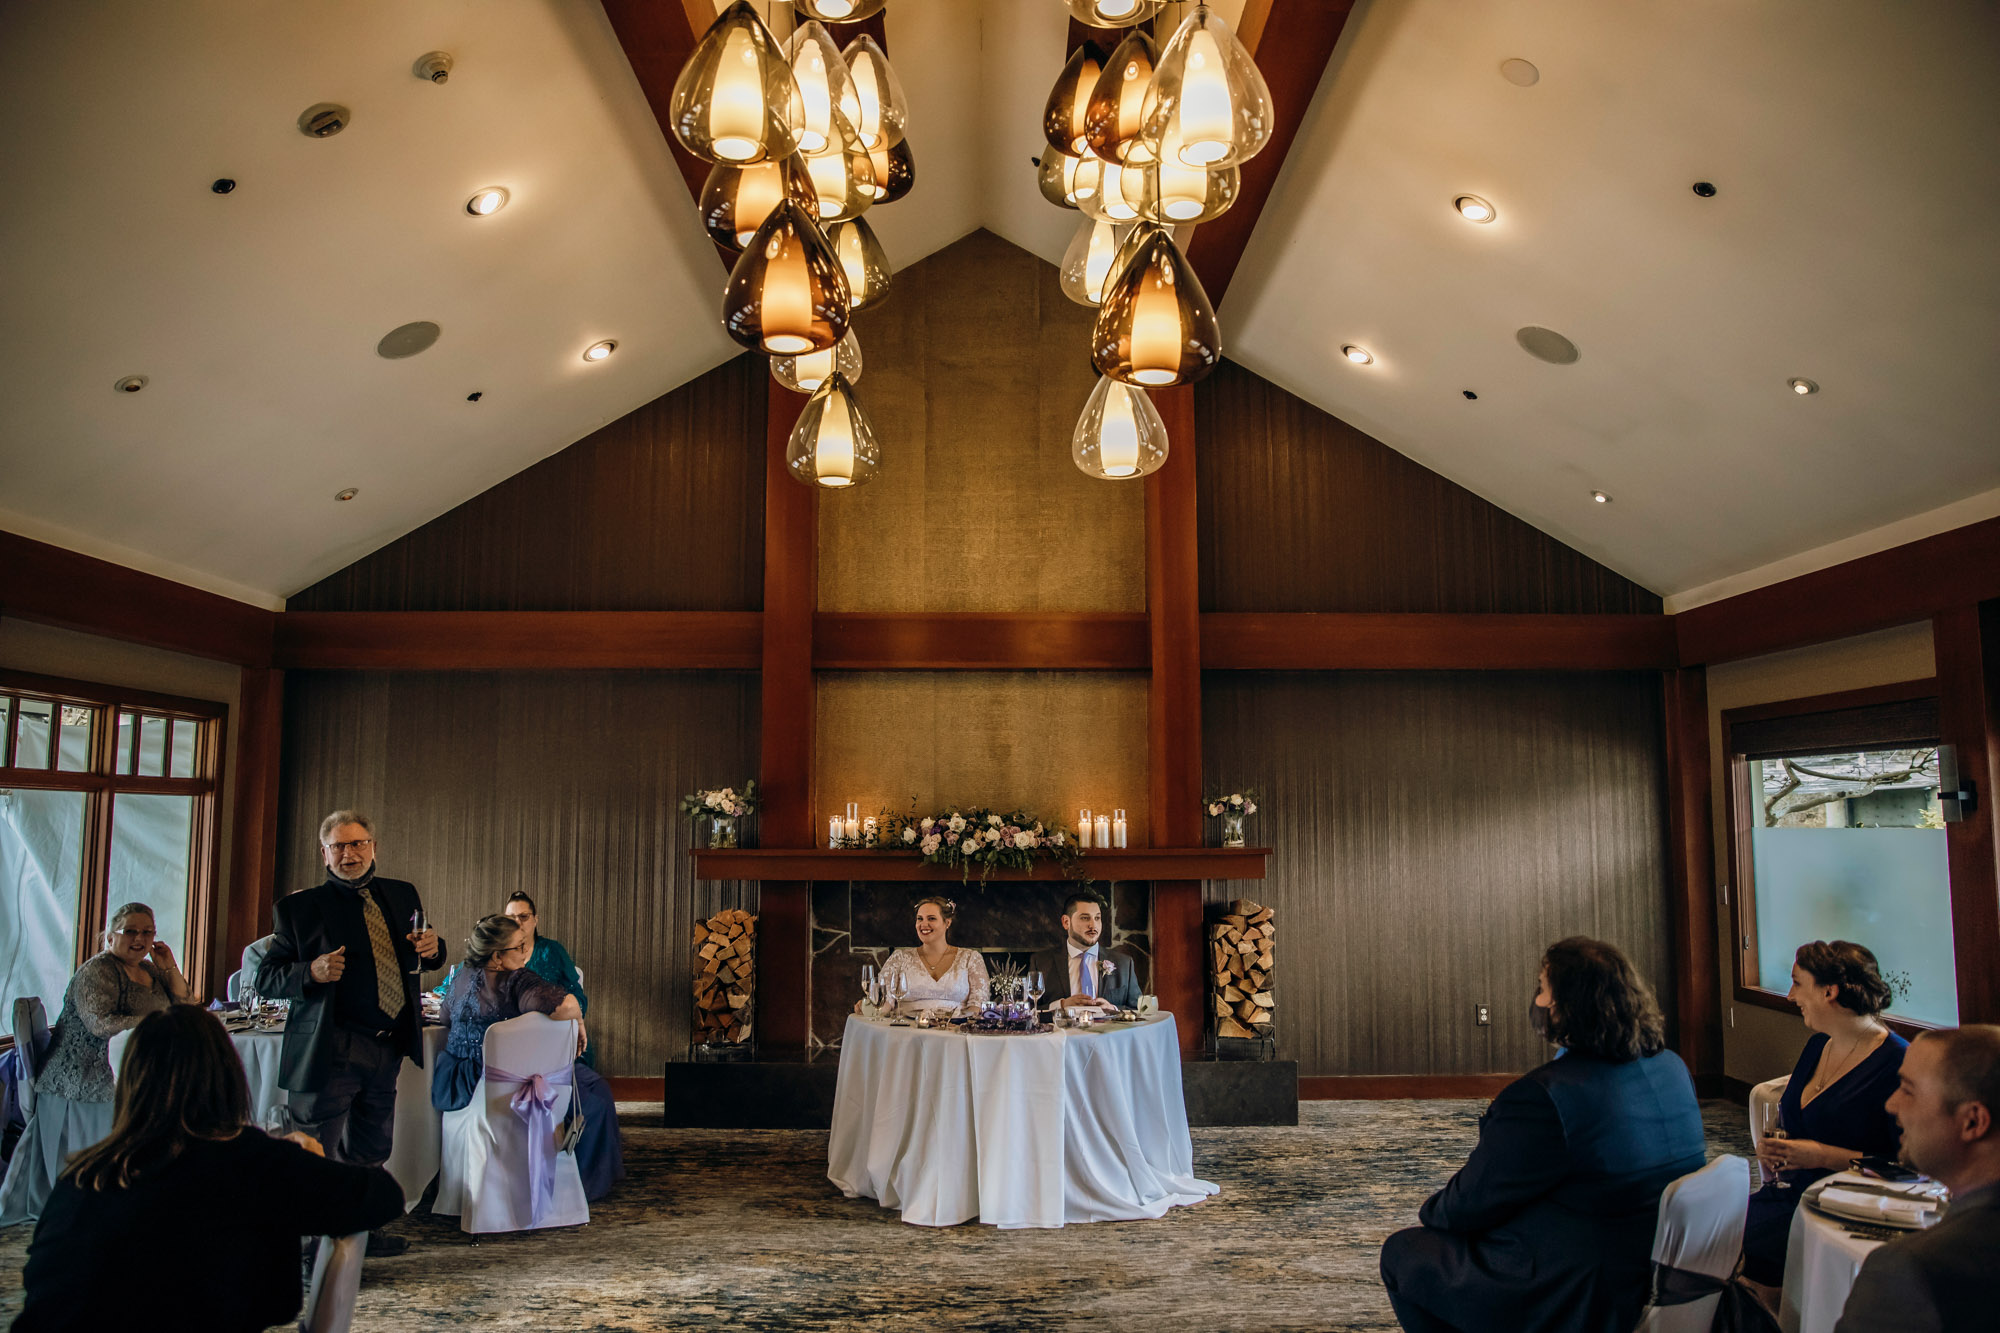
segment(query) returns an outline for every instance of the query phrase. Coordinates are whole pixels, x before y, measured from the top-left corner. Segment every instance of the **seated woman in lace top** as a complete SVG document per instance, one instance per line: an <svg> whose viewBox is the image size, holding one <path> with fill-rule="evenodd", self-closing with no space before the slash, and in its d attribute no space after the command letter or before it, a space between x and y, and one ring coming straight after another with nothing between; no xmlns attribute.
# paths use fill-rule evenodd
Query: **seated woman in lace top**
<svg viewBox="0 0 2000 1333"><path fill-rule="evenodd" d="M988 997L989 979L983 957L977 950L950 946L947 935L955 914L955 903L941 896L927 896L916 903L915 927L919 942L917 948L898 948L881 968L880 978L886 987L900 977L908 987L899 1007L904 1014L920 1009L946 1010L958 1016L976 1013Z"/></svg>
<svg viewBox="0 0 2000 1333"><path fill-rule="evenodd" d="M492 914L477 921L466 944L467 952L446 996L443 1013L448 1035L433 1072L432 1101L438 1111L458 1111L471 1103L484 1074L484 1038L490 1026L534 1011L578 1023L579 1053L587 1044L579 1001L560 987L525 968L532 946L512 917ZM614 1098L605 1079L580 1061L573 1066L574 1108L584 1117L584 1129L574 1151L586 1198L596 1201L624 1175Z"/></svg>

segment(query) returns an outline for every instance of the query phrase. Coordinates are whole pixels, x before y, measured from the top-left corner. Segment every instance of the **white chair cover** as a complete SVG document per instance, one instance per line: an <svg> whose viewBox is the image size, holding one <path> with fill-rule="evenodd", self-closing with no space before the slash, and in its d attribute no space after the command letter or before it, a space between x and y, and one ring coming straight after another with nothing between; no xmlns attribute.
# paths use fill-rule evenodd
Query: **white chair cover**
<svg viewBox="0 0 2000 1333"><path fill-rule="evenodd" d="M1649 1303L1637 1327L1637 1333L1709 1333L1716 1316L1722 1287L1732 1275L1741 1252L1747 1209L1749 1165L1744 1158L1727 1154L1670 1184L1661 1196L1652 1257L1655 1265L1655 1301L1669 1300L1706 1284L1698 1279L1711 1279L1715 1289L1709 1293L1675 1303ZM1678 1281L1661 1270L1696 1275L1696 1282Z"/></svg>
<svg viewBox="0 0 2000 1333"><path fill-rule="evenodd" d="M113 1103L76 1101L45 1090L36 1098L36 1106L9 1162L4 1182L0 1182L0 1227L38 1218L69 1158L106 1138L113 1124Z"/></svg>
<svg viewBox="0 0 2000 1333"><path fill-rule="evenodd" d="M134 1028L127 1028L112 1035L107 1041L107 1059L113 1075L114 1092L122 1066L123 1051L131 1038Z"/></svg>
<svg viewBox="0 0 2000 1333"><path fill-rule="evenodd" d="M368 1233L364 1231L340 1237L321 1237L303 1313L299 1325L300 1333L348 1333L356 1306Z"/></svg>
<svg viewBox="0 0 2000 1333"><path fill-rule="evenodd" d="M15 1039L20 1075L18 1090L19 1105L24 1116L31 1116L35 1106L35 1085L50 1042L45 1008L39 996L18 997L14 1002L12 1016L12 1034Z"/></svg>
<svg viewBox="0 0 2000 1333"><path fill-rule="evenodd" d="M1779 1102L1789 1081L1788 1076L1780 1076L1753 1086L1749 1094L1747 1108L1753 1153L1761 1153L1763 1106Z"/></svg>
<svg viewBox="0 0 2000 1333"><path fill-rule="evenodd" d="M439 1186L432 1212L460 1217L461 1230L475 1234L585 1224L590 1216L574 1154L556 1151L555 1128L567 1114L574 1092L570 1082L577 1042L576 1023L533 1012L489 1027L484 1040L484 1074L467 1107L443 1114ZM534 1184L546 1179L548 1192L536 1203Z"/></svg>
<svg viewBox="0 0 2000 1333"><path fill-rule="evenodd" d="M225 990L225 998L231 1002L237 1002L241 1000L241 990L244 973L239 970L231 973L227 980Z"/></svg>

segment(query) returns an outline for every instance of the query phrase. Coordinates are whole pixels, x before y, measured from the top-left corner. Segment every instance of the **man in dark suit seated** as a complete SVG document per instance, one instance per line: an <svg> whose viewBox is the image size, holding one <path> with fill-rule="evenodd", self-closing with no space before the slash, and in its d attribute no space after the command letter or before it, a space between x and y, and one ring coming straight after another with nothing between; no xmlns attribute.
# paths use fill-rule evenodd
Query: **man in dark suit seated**
<svg viewBox="0 0 2000 1333"><path fill-rule="evenodd" d="M1507 1086L1482 1117L1478 1144L1464 1167L1420 1211L1421 1226L1397 1232L1384 1245L1380 1269L1393 1310L1409 1333L1630 1333L1649 1294L1652 1245L1660 1196L1668 1183L1705 1165L1705 1137L1694 1087L1684 1063L1665 1047L1663 1018L1654 996L1619 950L1605 942L1574 936L1548 948L1533 1012L1537 1029L1565 1053Z"/></svg>
<svg viewBox="0 0 2000 1333"><path fill-rule="evenodd" d="M1870 1253L1859 1272L1835 1333L1932 1333L1993 1327L1994 1275L2000 1272L2000 1026L1979 1025L1925 1033L1912 1043L1901 1065L1899 1087L1886 1104L1901 1128L1901 1152L1907 1163L1951 1188L1951 1202L1945 1218L1929 1230L1894 1240Z"/></svg>
<svg viewBox="0 0 2000 1333"><path fill-rule="evenodd" d="M1130 955L1099 948L1104 926L1104 903L1094 895L1076 890L1066 899L1060 920L1066 942L1033 954L1030 967L1044 974L1047 996L1060 997L1044 1001L1044 1007L1094 1008L1105 1012L1136 1008L1141 990L1136 967Z"/></svg>
<svg viewBox="0 0 2000 1333"><path fill-rule="evenodd" d="M369 1166L385 1164L391 1151L398 1073L405 1056L422 1066L420 969L441 969L446 955L433 929L414 930L422 905L413 884L377 876L372 828L365 815L343 809L327 817L319 830L327 881L277 901L271 943L257 971L257 993L292 1001L281 1052L279 1084L289 1092L290 1109L301 1130L318 1140L334 1159ZM396 1237L371 1235L368 1252L373 1257L400 1252L406 1245Z"/></svg>

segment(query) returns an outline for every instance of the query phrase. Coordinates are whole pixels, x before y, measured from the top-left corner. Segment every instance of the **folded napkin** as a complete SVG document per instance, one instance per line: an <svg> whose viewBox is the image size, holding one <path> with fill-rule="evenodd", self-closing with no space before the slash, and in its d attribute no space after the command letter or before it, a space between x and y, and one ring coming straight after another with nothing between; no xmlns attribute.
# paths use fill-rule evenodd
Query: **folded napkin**
<svg viewBox="0 0 2000 1333"><path fill-rule="evenodd" d="M1934 1199L1895 1196L1839 1187L1828 1187L1819 1193L1817 1201L1821 1208L1842 1217L1913 1229L1926 1227L1937 1221L1937 1205Z"/></svg>

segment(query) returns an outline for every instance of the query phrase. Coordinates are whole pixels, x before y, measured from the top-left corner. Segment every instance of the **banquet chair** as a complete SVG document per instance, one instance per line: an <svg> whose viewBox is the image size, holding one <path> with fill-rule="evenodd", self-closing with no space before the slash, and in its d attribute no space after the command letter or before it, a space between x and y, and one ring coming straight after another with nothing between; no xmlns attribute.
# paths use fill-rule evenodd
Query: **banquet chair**
<svg viewBox="0 0 2000 1333"><path fill-rule="evenodd" d="M19 1071L17 1096L23 1118L33 1116L36 1082L50 1043L45 1006L39 997L27 996L16 999L13 1006L12 1026Z"/></svg>
<svg viewBox="0 0 2000 1333"><path fill-rule="evenodd" d="M1789 1082L1788 1076L1780 1076L1753 1086L1748 1096L1747 1110L1753 1153L1761 1153L1762 1128L1762 1109L1764 1105L1779 1102Z"/></svg>
<svg viewBox="0 0 2000 1333"><path fill-rule="evenodd" d="M474 1234L587 1224L589 1212L574 1154L557 1150L558 1130L575 1094L570 1081L577 1048L577 1023L530 1013L490 1026L484 1038L484 1072L467 1107L443 1114L439 1182L432 1213L460 1217L461 1230Z"/></svg>
<svg viewBox="0 0 2000 1333"><path fill-rule="evenodd" d="M225 999L231 1002L237 1002L241 1000L242 983L244 974L240 969L231 973L227 980L225 988Z"/></svg>
<svg viewBox="0 0 2000 1333"><path fill-rule="evenodd" d="M1725 1155L1669 1184L1660 1198L1653 1251L1653 1292L1635 1333L1709 1333L1740 1256L1745 1225L1749 1162L1735 1155Z"/></svg>
<svg viewBox="0 0 2000 1333"><path fill-rule="evenodd" d="M112 1035L107 1041L107 1059L111 1069L115 1088L122 1065L123 1051L130 1040L134 1029L128 1028Z"/></svg>
<svg viewBox="0 0 2000 1333"><path fill-rule="evenodd" d="M338 1237L324 1236L320 1238L303 1313L298 1326L301 1333L348 1333L356 1306L368 1233L364 1231Z"/></svg>

